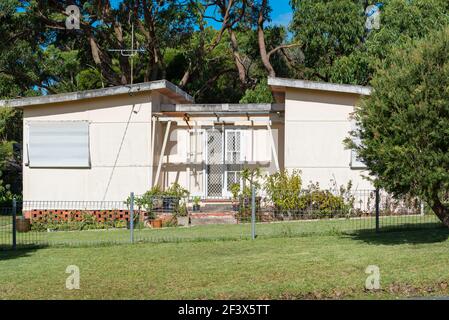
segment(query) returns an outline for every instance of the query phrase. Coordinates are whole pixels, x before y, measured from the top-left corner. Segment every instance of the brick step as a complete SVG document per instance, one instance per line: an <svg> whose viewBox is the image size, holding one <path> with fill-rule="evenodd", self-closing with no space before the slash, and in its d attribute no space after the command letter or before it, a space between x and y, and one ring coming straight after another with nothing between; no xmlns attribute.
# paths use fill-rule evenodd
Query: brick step
<svg viewBox="0 0 449 320"><path fill-rule="evenodd" d="M232 212L233 210L232 203L230 204L207 204L201 207L201 212L207 213L224 212Z"/></svg>

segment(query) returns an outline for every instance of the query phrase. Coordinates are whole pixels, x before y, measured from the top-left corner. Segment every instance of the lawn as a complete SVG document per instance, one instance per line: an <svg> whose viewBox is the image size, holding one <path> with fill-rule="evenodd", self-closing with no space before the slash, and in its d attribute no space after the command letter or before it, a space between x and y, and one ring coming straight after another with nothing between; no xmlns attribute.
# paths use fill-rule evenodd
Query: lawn
<svg viewBox="0 0 449 320"><path fill-rule="evenodd" d="M295 237L262 237L256 240L183 242L177 243L146 243L131 245L68 248L64 247L53 247L0 252L0 299L217 299L221 298L250 299L269 298L278 299L325 298L395 298L437 295L448 295L449 269L449 230L441 228L413 231L374 233L361 231L350 234L318 235ZM377 292L368 292L364 290L366 275L365 270L368 265L378 265L381 273L381 290ZM81 290L68 290L64 287L67 275L65 271L68 265L77 265L81 272Z"/></svg>
<svg viewBox="0 0 449 320"><path fill-rule="evenodd" d="M375 218L371 218L337 219L280 222L270 223L257 223L256 230L258 238L292 237L308 235L332 235L342 233L349 233L357 231L375 231ZM148 228L136 229L134 233L135 242L159 243L164 242L189 242L225 240L249 240L251 235L251 227L249 223L233 225L212 225L183 228L166 228L157 230ZM130 243L130 231L126 229L110 229L108 230L62 231L54 232L39 232L17 233L17 241L18 245L35 243L53 245L95 245L105 243ZM380 218L380 225L382 230L429 226L434 226L438 224L437 218L433 214L423 216L389 216ZM11 218L0 220L0 246L10 245L12 237L11 230Z"/></svg>

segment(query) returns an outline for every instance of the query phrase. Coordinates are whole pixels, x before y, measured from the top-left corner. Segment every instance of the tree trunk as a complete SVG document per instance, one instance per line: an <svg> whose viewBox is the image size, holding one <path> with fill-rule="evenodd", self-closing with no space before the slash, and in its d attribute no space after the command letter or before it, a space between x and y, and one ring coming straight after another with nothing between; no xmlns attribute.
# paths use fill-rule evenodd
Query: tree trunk
<svg viewBox="0 0 449 320"><path fill-rule="evenodd" d="M258 23L258 39L259 49L261 57L262 62L270 77L275 77L276 75L275 71L273 67L270 62L270 57L268 53L267 52L265 40L264 29L263 25L265 20L264 15L265 9L267 6L267 0L263 0L262 3L261 7L259 8Z"/></svg>
<svg viewBox="0 0 449 320"><path fill-rule="evenodd" d="M88 34L89 43L91 50L92 57L95 63L101 70L102 75L107 79L110 84L117 85L122 84L118 80L111 67L112 63L109 58L104 55L103 54L97 42L94 37L90 34Z"/></svg>
<svg viewBox="0 0 449 320"><path fill-rule="evenodd" d="M240 56L237 39L235 33L232 29L229 29L231 47L233 54L235 63L238 70L239 78L242 84L245 85L246 83L246 70L241 56Z"/></svg>
<svg viewBox="0 0 449 320"><path fill-rule="evenodd" d="M121 71L120 80L122 85L125 85L131 82L131 71L130 67L129 58L126 56L121 55L123 54L119 54L119 63ZM123 30L121 24L115 21L114 26L114 30L120 49L125 49L124 44L123 34Z"/></svg>
<svg viewBox="0 0 449 320"><path fill-rule="evenodd" d="M431 207L434 212L443 224L447 227L449 227L449 208L448 208L442 203L441 202L437 196L435 200L434 198Z"/></svg>

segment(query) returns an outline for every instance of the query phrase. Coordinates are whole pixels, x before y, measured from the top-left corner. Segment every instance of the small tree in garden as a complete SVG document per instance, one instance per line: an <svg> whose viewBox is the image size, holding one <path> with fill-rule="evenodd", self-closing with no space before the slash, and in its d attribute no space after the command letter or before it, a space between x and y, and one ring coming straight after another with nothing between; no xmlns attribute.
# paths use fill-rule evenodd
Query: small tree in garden
<svg viewBox="0 0 449 320"><path fill-rule="evenodd" d="M279 210L297 210L301 206L300 198L300 194L302 185L301 172L297 170L293 170L290 174L287 170L285 170L273 174L266 177L264 188L267 194L268 198L272 201L274 206Z"/></svg>
<svg viewBox="0 0 449 320"><path fill-rule="evenodd" d="M384 63L383 69L378 71L372 82L373 92L371 96L363 99L354 116L359 127L351 135L360 139L360 145L346 139L349 146L356 149L361 160L365 162L378 187L383 188L397 196L410 195L425 200L441 221L449 228L449 205L448 201L449 181L449 28L433 33L421 41L411 42L395 51Z"/></svg>

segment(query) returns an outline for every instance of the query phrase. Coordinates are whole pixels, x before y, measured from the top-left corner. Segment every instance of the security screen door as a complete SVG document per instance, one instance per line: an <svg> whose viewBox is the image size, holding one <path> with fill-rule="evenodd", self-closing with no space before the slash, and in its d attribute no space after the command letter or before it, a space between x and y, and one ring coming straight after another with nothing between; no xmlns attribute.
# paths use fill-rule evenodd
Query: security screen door
<svg viewBox="0 0 449 320"><path fill-rule="evenodd" d="M241 150L242 140L242 130L220 128L216 128L207 129L207 159L206 163L207 181L207 189L206 193L208 198L218 198L230 196L231 186L235 183L240 183L240 173L242 169L242 154Z"/></svg>

